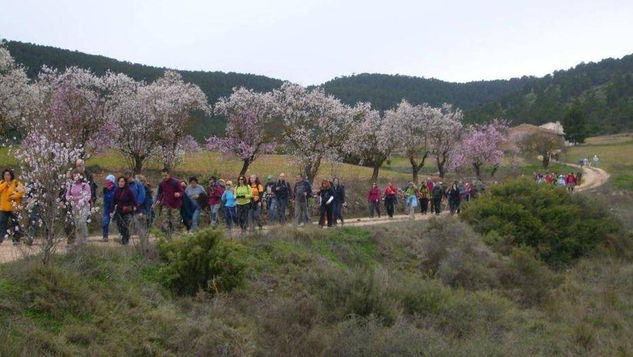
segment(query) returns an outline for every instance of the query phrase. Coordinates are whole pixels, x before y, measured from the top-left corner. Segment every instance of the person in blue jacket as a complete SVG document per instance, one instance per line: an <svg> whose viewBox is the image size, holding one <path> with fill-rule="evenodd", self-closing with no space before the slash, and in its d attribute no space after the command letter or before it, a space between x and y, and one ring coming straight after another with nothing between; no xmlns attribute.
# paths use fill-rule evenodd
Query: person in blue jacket
<svg viewBox="0 0 633 357"><path fill-rule="evenodd" d="M116 184L115 183L116 179L114 175L110 174L106 176L106 181L103 188L103 204L102 227L102 237L103 241L107 242L109 238L109 225L111 220L110 213L111 204L114 196L114 192L116 188Z"/></svg>

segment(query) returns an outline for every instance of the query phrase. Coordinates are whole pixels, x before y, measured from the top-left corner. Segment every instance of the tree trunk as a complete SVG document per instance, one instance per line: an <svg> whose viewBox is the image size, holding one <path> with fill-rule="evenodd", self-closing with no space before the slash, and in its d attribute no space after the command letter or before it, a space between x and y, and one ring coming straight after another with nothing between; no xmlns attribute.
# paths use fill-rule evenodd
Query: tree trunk
<svg viewBox="0 0 633 357"><path fill-rule="evenodd" d="M239 176L244 176L246 173L251 162L250 158L243 160L243 165L241 170Z"/></svg>
<svg viewBox="0 0 633 357"><path fill-rule="evenodd" d="M473 165L477 179L480 180L481 180L481 172L480 174L481 165L477 163L473 163Z"/></svg>
<svg viewBox="0 0 633 357"><path fill-rule="evenodd" d="M314 182L314 178L315 179L319 169L321 161L321 157L319 156L315 161L305 166L305 174L310 184L313 186Z"/></svg>
<svg viewBox="0 0 633 357"><path fill-rule="evenodd" d="M446 159L440 160L440 158L436 156L436 160L439 174L440 178L444 178L445 174L445 165Z"/></svg>
<svg viewBox="0 0 633 357"><path fill-rule="evenodd" d="M491 173L491 177L495 177L494 176L499 166L497 165L495 165L492 170Z"/></svg>
<svg viewBox="0 0 633 357"><path fill-rule="evenodd" d="M373 167L373 171L371 180L372 182L376 182L378 178L379 170L381 165L378 165Z"/></svg>
<svg viewBox="0 0 633 357"><path fill-rule="evenodd" d="M542 164L543 168L548 168L550 160L550 156L549 153L547 153L542 155L543 157Z"/></svg>
<svg viewBox="0 0 633 357"><path fill-rule="evenodd" d="M144 162L144 156L140 156L136 155L134 157L134 174L140 174L142 170Z"/></svg>

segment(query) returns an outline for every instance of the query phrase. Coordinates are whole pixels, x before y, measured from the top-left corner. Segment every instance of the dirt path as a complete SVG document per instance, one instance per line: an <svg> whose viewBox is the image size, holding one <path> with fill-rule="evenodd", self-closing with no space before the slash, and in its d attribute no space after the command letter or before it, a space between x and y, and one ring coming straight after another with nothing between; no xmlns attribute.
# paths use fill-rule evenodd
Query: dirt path
<svg viewBox="0 0 633 357"><path fill-rule="evenodd" d="M5 263L24 258L26 256L39 253L41 249L40 243L36 241L33 246L29 247L24 245L15 246L9 241L5 241L0 246L0 264ZM596 188L607 182L610 176L607 172L600 168L588 167L583 167L583 183L575 188L578 192ZM367 217L348 220L345 226L366 226L391 222L396 222L405 221L409 219L408 215L395 215L392 220L384 217L371 219ZM100 237L94 236L88 238L88 244L106 246L120 246L120 243L113 240L106 242L101 241ZM423 215L416 213L415 220L428 220L433 215ZM64 253L68 246L63 242L58 247L57 252ZM130 245L139 245L138 240L133 237ZM580 168L579 164L563 163L571 167ZM241 234L238 230L233 230L230 235L237 236ZM265 227L263 231L268 231L270 227ZM442 215L446 215L449 213L445 211ZM312 224L316 225L317 221Z"/></svg>

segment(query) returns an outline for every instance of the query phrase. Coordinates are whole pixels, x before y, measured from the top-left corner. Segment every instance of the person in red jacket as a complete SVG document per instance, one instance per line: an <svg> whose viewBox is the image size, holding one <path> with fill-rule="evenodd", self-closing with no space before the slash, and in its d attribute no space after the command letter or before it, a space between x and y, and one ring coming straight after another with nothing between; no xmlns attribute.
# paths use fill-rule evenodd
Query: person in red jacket
<svg viewBox="0 0 633 357"><path fill-rule="evenodd" d="M394 212L394 207L397 201L398 187L394 185L390 182L386 188L385 189L385 207L389 218L393 218Z"/></svg>
<svg viewBox="0 0 633 357"><path fill-rule="evenodd" d="M180 215L180 209L183 203L183 197L184 191L180 183L180 181L172 177L167 169L165 169L161 172L162 178L158 188L157 199L155 205L159 205L159 215L162 215L164 211L166 214L161 230L171 237L175 229L174 219Z"/></svg>
<svg viewBox="0 0 633 357"><path fill-rule="evenodd" d="M224 192L224 185L218 182L215 176L212 176L209 180L209 185L207 189L208 200L210 209L210 221L211 225L215 228L219 225L219 209L222 203L221 198Z"/></svg>
<svg viewBox="0 0 633 357"><path fill-rule="evenodd" d="M378 187L376 183L373 183L372 187L369 191L367 197L370 204L370 218L374 218L375 213L377 212L379 218L381 216L380 209L380 205L379 205L381 197L381 191Z"/></svg>
<svg viewBox="0 0 633 357"><path fill-rule="evenodd" d="M576 176L572 173L571 172L567 175L566 180L567 189L571 192L573 192L576 184L577 184Z"/></svg>

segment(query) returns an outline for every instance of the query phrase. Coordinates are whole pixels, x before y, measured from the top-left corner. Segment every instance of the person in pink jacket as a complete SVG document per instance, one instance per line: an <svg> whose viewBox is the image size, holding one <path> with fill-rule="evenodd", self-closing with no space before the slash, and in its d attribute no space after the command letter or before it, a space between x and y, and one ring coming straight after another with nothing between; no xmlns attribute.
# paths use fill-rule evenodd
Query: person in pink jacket
<svg viewBox="0 0 633 357"><path fill-rule="evenodd" d="M75 241L78 243L83 244L87 242L88 232L87 221L90 214L91 192L91 187L84 179L79 171L75 170L72 174L73 183L69 184L65 195L66 201L70 206L75 232Z"/></svg>
<svg viewBox="0 0 633 357"><path fill-rule="evenodd" d="M372 187L369 191L367 197L370 204L370 218L374 218L375 213L377 213L379 218L381 216L380 209L381 191L378 187L376 183L373 183Z"/></svg>

